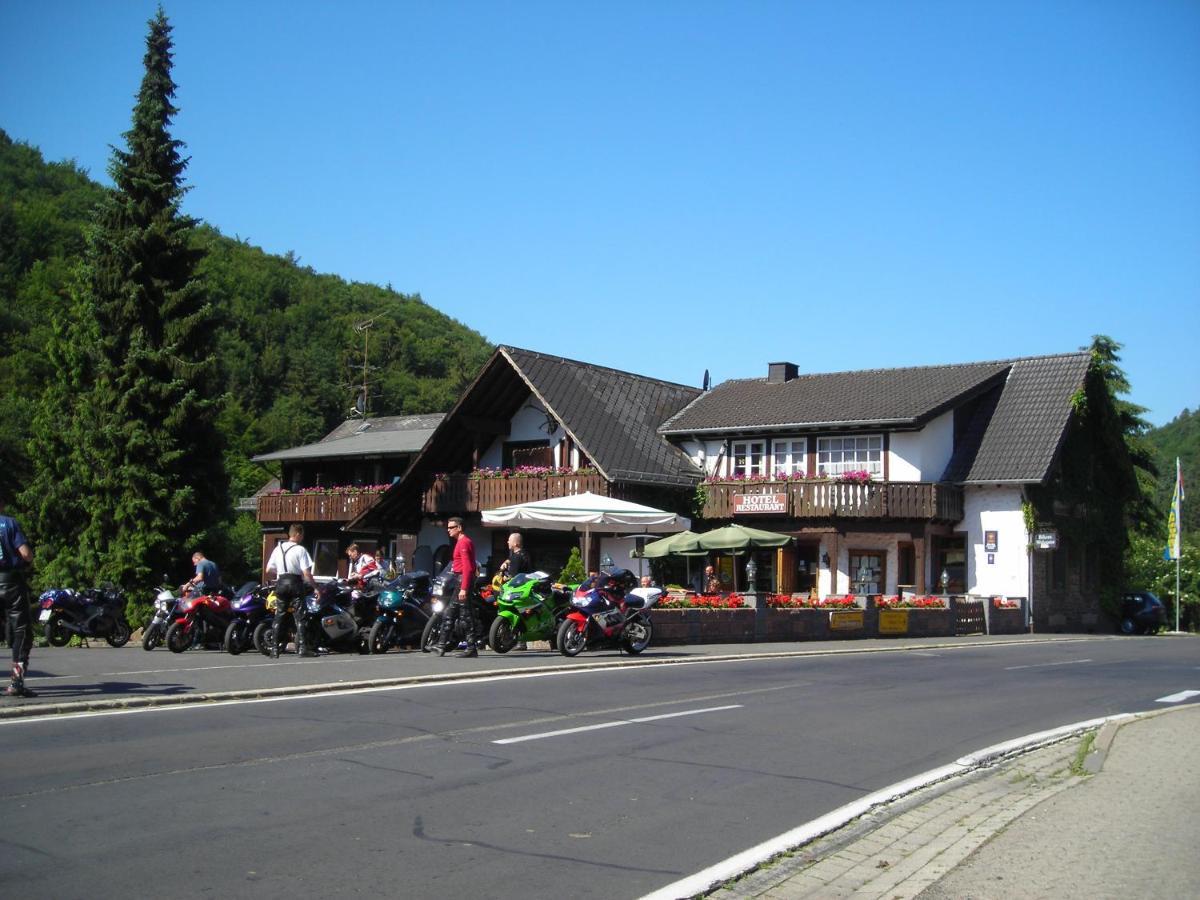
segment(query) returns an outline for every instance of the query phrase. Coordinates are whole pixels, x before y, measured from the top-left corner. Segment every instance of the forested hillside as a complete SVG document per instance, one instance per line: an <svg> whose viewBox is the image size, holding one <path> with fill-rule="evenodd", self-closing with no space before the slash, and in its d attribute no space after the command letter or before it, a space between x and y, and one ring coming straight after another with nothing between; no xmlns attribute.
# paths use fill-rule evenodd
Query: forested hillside
<svg viewBox="0 0 1200 900"><path fill-rule="evenodd" d="M264 477L262 470L245 462L250 455L317 439L345 418L355 399L352 385L361 380L362 338L352 330L356 323L375 316L369 347L374 387L370 411L380 415L447 410L491 350L483 336L425 304L419 297L325 275L201 225L193 238L207 253L199 269L208 295L218 311L219 380L225 391L219 423L226 440L228 469L234 496L253 492ZM33 403L52 374L44 355L51 309L65 302L91 215L106 190L69 162L46 163L37 149L17 141L0 129L0 374L0 478L9 489L23 484L29 471L26 444Z"/></svg>
<svg viewBox="0 0 1200 900"><path fill-rule="evenodd" d="M1166 513L1173 495L1176 471L1176 458L1180 460L1184 474L1185 488L1191 488L1192 497L1184 501L1182 519L1185 539L1197 540L1200 523L1200 455L1200 410L1193 412L1186 409L1167 425L1148 431L1146 438L1154 449L1159 469L1159 476L1156 482L1154 499L1156 507L1163 511L1162 522L1165 530Z"/></svg>

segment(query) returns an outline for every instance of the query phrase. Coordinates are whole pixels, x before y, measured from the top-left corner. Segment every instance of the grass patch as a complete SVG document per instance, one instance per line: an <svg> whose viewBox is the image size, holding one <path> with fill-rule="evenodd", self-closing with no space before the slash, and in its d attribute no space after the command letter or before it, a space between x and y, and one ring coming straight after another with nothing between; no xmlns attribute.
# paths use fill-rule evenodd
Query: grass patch
<svg viewBox="0 0 1200 900"><path fill-rule="evenodd" d="M1094 731L1088 733L1084 736L1076 750L1075 756L1070 765L1070 771L1072 775L1079 777L1084 777L1089 775L1084 766L1086 758L1093 748L1097 735L1098 734Z"/></svg>

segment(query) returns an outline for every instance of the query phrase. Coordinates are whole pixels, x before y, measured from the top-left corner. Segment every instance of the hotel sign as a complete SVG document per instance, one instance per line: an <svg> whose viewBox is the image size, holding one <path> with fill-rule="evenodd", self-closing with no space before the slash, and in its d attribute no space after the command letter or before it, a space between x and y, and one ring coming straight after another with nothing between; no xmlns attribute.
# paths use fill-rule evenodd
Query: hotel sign
<svg viewBox="0 0 1200 900"><path fill-rule="evenodd" d="M787 493L766 493L756 494L734 493L732 497L733 515L756 514L787 514Z"/></svg>

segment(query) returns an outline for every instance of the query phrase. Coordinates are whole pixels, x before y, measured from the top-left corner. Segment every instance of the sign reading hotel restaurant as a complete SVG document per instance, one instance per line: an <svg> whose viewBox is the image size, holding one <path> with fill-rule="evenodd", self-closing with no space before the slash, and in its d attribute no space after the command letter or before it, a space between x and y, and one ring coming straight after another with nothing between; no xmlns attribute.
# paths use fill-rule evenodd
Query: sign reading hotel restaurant
<svg viewBox="0 0 1200 900"><path fill-rule="evenodd" d="M757 494L733 493L733 515L750 514L787 514L787 493L769 493Z"/></svg>

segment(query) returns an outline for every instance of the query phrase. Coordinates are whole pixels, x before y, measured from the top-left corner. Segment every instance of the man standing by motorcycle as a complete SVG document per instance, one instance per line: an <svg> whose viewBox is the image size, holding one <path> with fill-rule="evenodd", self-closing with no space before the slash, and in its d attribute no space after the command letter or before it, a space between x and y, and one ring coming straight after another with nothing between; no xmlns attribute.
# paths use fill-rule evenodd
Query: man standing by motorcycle
<svg viewBox="0 0 1200 900"><path fill-rule="evenodd" d="M501 563L500 573L504 581L532 571L532 566L529 556L523 548L523 538L519 533L513 532L508 536L507 545L510 555ZM526 650L527 646L525 641L521 640L514 645L513 650Z"/></svg>
<svg viewBox="0 0 1200 900"><path fill-rule="evenodd" d="M189 589L198 590L205 595L215 594L221 587L221 576L216 563L206 558L202 551L198 550L192 554L192 562L195 568L195 575L181 587L181 594L186 593Z"/></svg>
<svg viewBox="0 0 1200 900"><path fill-rule="evenodd" d="M307 644L307 611L302 593L304 586L315 587L312 572L312 559L308 552L300 543L305 532L301 524L292 524L289 528L289 538L277 544L269 560L266 573L268 580L275 579L276 612L272 628L274 641L271 651L271 658L278 658L281 649L289 604L294 604L297 653L303 657L317 657L316 650Z"/></svg>
<svg viewBox="0 0 1200 900"><path fill-rule="evenodd" d="M455 624L460 616L465 617L467 628L466 648L455 655L460 658L478 657L479 626L472 596L477 567L474 544L463 530L462 518L452 516L447 522L447 531L450 538L455 541L453 549L451 567L459 580L459 588L456 599L448 604L444 617L440 638L439 655L445 656L448 651Z"/></svg>
<svg viewBox="0 0 1200 900"><path fill-rule="evenodd" d="M32 548L16 520L5 514L5 498L0 495L0 613L7 616L7 637L12 655L11 683L3 695L9 697L35 697L35 693L26 687L24 682L33 640L29 590L25 573L34 560Z"/></svg>

